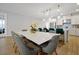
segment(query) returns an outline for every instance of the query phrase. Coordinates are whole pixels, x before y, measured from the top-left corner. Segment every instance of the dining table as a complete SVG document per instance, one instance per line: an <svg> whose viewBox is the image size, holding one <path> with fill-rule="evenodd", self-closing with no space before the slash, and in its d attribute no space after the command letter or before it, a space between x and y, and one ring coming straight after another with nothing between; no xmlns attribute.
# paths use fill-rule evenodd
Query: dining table
<svg viewBox="0 0 79 59"><path fill-rule="evenodd" d="M27 38L31 41L37 44L38 45L40 45L50 40L51 40L51 37L52 39L55 35L56 36L61 34L52 33L46 32L38 32L38 31L34 33L33 33L29 31L19 31L15 33L19 33L17 34L22 35Z"/></svg>
<svg viewBox="0 0 79 59"><path fill-rule="evenodd" d="M38 46L40 47L40 51L42 51L42 49L41 45L45 43L46 42L50 41L54 36L59 36L60 34L53 33L45 32L41 32L37 31L33 33L30 31L17 31L16 33L25 37L29 40L34 43Z"/></svg>

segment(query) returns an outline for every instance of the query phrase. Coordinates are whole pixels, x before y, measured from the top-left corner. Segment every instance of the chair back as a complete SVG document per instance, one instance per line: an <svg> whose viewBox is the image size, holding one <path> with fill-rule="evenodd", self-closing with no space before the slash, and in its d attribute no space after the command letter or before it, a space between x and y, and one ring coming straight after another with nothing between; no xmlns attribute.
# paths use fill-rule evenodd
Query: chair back
<svg viewBox="0 0 79 59"><path fill-rule="evenodd" d="M15 32L11 32L12 34L12 36L20 52L20 54L27 55L32 55L33 54L27 46L23 43L22 38L23 37L21 37L17 34Z"/></svg>
<svg viewBox="0 0 79 59"><path fill-rule="evenodd" d="M42 32L42 28L38 28L38 31Z"/></svg>
<svg viewBox="0 0 79 59"><path fill-rule="evenodd" d="M49 32L51 33L55 33L56 32L54 28L49 28Z"/></svg>
<svg viewBox="0 0 79 59"><path fill-rule="evenodd" d="M57 28L56 31L56 33L64 34L64 30L60 28Z"/></svg>
<svg viewBox="0 0 79 59"><path fill-rule="evenodd" d="M52 54L53 52L53 50L54 52L57 47L58 42L59 40L59 36L54 36L50 41L47 46L43 48L44 52L49 53L47 54Z"/></svg>
<svg viewBox="0 0 79 59"><path fill-rule="evenodd" d="M50 31L46 28L43 28L43 32L48 32Z"/></svg>

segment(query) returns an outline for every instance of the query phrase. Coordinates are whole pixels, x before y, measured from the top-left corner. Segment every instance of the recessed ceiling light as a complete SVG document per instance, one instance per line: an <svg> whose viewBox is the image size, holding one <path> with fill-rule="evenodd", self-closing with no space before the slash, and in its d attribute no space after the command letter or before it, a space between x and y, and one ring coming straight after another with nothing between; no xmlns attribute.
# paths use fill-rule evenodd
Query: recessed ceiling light
<svg viewBox="0 0 79 59"><path fill-rule="evenodd" d="M45 21L45 19L42 20Z"/></svg>
<svg viewBox="0 0 79 59"><path fill-rule="evenodd" d="M63 15L63 13L60 13L60 15Z"/></svg>
<svg viewBox="0 0 79 59"><path fill-rule="evenodd" d="M60 16L56 17L59 19L62 17Z"/></svg>
<svg viewBox="0 0 79 59"><path fill-rule="evenodd" d="M79 9L76 9L76 11L79 11Z"/></svg>
<svg viewBox="0 0 79 59"><path fill-rule="evenodd" d="M56 19L54 18L50 21L52 22L56 22Z"/></svg>
<svg viewBox="0 0 79 59"><path fill-rule="evenodd" d="M51 21L51 18L47 19L50 21Z"/></svg>
<svg viewBox="0 0 79 59"><path fill-rule="evenodd" d="M60 9L57 9L58 12L60 12Z"/></svg>

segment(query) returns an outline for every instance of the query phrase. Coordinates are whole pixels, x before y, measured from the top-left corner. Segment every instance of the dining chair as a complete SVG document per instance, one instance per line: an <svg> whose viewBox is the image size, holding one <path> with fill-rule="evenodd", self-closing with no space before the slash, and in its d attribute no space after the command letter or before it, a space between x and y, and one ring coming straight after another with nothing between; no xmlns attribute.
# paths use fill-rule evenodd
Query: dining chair
<svg viewBox="0 0 79 59"><path fill-rule="evenodd" d="M54 51L56 55L57 54L56 49L58 44L59 38L59 36L54 36L50 41L47 46L43 47L42 48L43 52L48 53L46 54L51 55Z"/></svg>
<svg viewBox="0 0 79 59"><path fill-rule="evenodd" d="M15 32L11 31L12 39L13 48L15 48L16 44L15 41L16 37L15 36ZM15 49L14 50L15 52Z"/></svg>
<svg viewBox="0 0 79 59"><path fill-rule="evenodd" d="M29 47L28 48L33 50L34 52L35 50L37 55L38 53L38 52L40 49L38 45L31 41L27 38L23 36L23 39L22 40L25 45Z"/></svg>
<svg viewBox="0 0 79 59"><path fill-rule="evenodd" d="M49 28L49 32L51 33L55 33L55 29L53 28Z"/></svg>
<svg viewBox="0 0 79 59"><path fill-rule="evenodd" d="M48 32L50 31L46 28L43 28L43 32Z"/></svg>
<svg viewBox="0 0 79 59"><path fill-rule="evenodd" d="M60 39L59 41L63 41L64 43L64 30L61 28L57 28L56 31L57 34L61 34Z"/></svg>
<svg viewBox="0 0 79 59"><path fill-rule="evenodd" d="M56 31L56 33L64 34L64 30L61 28L57 28Z"/></svg>
<svg viewBox="0 0 79 59"><path fill-rule="evenodd" d="M42 28L38 28L38 31L42 32Z"/></svg>
<svg viewBox="0 0 79 59"><path fill-rule="evenodd" d="M16 52L18 48L19 54L24 55L33 55L37 52L35 50L31 49L26 45L23 43L22 38L23 37L21 37L17 34L14 32L12 32L12 35L17 47L16 46L16 50L15 50Z"/></svg>

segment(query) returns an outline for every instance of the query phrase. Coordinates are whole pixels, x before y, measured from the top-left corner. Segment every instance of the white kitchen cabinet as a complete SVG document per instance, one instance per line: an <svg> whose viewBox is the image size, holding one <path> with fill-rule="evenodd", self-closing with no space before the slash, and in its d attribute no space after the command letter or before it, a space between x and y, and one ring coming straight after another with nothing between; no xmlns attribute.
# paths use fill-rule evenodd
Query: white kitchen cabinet
<svg viewBox="0 0 79 59"><path fill-rule="evenodd" d="M75 32L76 36L79 36L79 29L77 28Z"/></svg>
<svg viewBox="0 0 79 59"><path fill-rule="evenodd" d="M71 24L79 24L79 15L74 15L76 16L72 16L71 19Z"/></svg>
<svg viewBox="0 0 79 59"><path fill-rule="evenodd" d="M75 28L71 28L69 31L70 36L71 35L75 35Z"/></svg>
<svg viewBox="0 0 79 59"><path fill-rule="evenodd" d="M79 36L79 28L74 28L70 29L69 33L70 35Z"/></svg>

